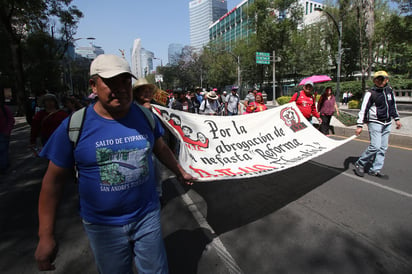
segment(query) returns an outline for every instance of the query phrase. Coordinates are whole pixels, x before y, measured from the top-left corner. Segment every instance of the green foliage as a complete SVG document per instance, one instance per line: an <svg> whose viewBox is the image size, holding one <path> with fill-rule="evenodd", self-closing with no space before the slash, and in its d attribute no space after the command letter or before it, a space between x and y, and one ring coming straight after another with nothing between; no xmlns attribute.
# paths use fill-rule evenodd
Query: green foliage
<svg viewBox="0 0 412 274"><path fill-rule="evenodd" d="M352 126L357 124L357 117L351 114L344 112L345 111L340 111L340 115L338 117L336 113L334 114L335 118L336 118L346 126Z"/></svg>
<svg viewBox="0 0 412 274"><path fill-rule="evenodd" d="M353 98L360 99L363 97L362 85L361 81L346 81L340 83L340 95L339 102L342 98L342 96L345 91L351 92L353 95L352 99Z"/></svg>
<svg viewBox="0 0 412 274"><path fill-rule="evenodd" d="M348 103L348 108L351 109L360 109L361 105L361 104L360 100L350 100Z"/></svg>
<svg viewBox="0 0 412 274"><path fill-rule="evenodd" d="M283 105L284 104L289 103L289 102L291 98L291 96L282 96L277 98L276 97L276 101L277 101L279 105Z"/></svg>
<svg viewBox="0 0 412 274"><path fill-rule="evenodd" d="M26 1L2 0L0 7L0 27L1 33L7 37L7 45L10 51L0 52L1 60L7 60L1 55L6 54L10 54L12 61L10 65L12 69L13 86L12 87L15 91L19 113L24 114L24 104L28 93L26 88L31 86L26 83L27 78L30 82L34 80L35 89L47 89L59 92L67 87L58 84L59 80L63 80L67 77L62 73L58 73L64 70L64 65L68 65L63 60L69 44L71 43L76 30L76 26L83 14L75 6L71 6L72 0L36 0ZM35 56L34 46L39 52L39 56ZM42 65L37 61L43 56ZM39 79L34 79L34 72Z"/></svg>

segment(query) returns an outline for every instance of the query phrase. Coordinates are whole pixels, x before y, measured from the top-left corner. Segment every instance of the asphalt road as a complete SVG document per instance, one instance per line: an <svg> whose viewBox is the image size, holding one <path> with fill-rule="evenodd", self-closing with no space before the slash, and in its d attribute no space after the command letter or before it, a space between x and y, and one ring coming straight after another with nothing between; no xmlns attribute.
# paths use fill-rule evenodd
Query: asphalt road
<svg viewBox="0 0 412 274"><path fill-rule="evenodd" d="M412 156L412 149L389 147L383 172L389 175L386 180L368 176L361 178L354 175L351 164L368 143L354 140L333 151L295 168L253 179L200 183L190 187L181 187L172 179L165 180L164 187L167 203L162 212L163 229L171 273L356 273L412 273L412 192L410 160ZM28 139L28 127L21 127L14 131L11 149L13 165L10 174L0 177L0 273L37 273L33 257L37 239L37 203L41 179L47 164L44 160L32 157L25 145ZM69 182L60 210L56 229L60 248L56 263L57 270L49 273L96 273L93 259L77 213L76 185Z"/></svg>

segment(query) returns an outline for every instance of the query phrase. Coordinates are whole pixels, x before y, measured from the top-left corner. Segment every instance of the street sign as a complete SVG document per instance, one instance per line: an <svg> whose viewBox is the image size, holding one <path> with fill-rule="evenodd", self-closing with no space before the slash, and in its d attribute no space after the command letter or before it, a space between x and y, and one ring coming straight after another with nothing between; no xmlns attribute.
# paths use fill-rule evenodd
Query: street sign
<svg viewBox="0 0 412 274"><path fill-rule="evenodd" d="M262 52L256 52L256 63L259 64L270 64L271 60L270 61L271 56L270 53Z"/></svg>
<svg viewBox="0 0 412 274"><path fill-rule="evenodd" d="M163 82L163 75L159 74L156 74L155 77L155 82Z"/></svg>

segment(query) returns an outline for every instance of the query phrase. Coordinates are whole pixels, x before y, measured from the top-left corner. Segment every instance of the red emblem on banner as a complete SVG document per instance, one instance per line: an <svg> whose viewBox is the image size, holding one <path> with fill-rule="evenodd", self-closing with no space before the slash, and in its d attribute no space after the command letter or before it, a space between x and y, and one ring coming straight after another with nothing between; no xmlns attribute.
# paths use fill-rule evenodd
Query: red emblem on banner
<svg viewBox="0 0 412 274"><path fill-rule="evenodd" d="M282 109L280 113L280 118L285 122L286 126L287 126L292 129L292 131L296 132L301 130L307 127L302 121L301 123L300 117L297 111L292 107L287 107L283 109Z"/></svg>

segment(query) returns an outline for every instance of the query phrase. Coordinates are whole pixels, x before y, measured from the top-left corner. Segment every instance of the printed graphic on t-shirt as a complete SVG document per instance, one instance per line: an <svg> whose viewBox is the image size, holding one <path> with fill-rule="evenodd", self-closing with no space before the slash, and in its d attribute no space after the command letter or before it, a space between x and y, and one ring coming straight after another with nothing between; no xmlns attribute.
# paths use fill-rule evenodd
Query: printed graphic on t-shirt
<svg viewBox="0 0 412 274"><path fill-rule="evenodd" d="M128 189L144 183L149 179L149 162L148 162L150 150L150 144L148 141L143 149L139 148L115 150L108 147L98 147L96 150L96 158L99 169L101 180L101 191L120 191Z"/></svg>

